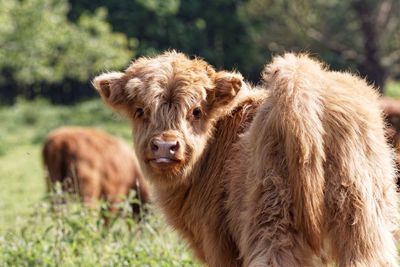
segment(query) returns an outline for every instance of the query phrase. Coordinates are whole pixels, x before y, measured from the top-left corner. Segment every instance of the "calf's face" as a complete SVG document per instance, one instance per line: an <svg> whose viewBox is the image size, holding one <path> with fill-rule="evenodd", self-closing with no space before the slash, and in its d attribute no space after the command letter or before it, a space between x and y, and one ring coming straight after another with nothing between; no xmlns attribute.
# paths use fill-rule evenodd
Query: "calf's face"
<svg viewBox="0 0 400 267"><path fill-rule="evenodd" d="M148 177L156 182L171 184L176 184L188 181L187 176L201 156L211 135L214 123L223 112L236 95L242 84L242 78L239 74L226 72L216 72L212 67L202 60L198 59L189 59L185 55L174 52L168 52L152 58L140 58L135 61L123 72L114 72L102 74L94 79L93 84L106 104L121 113L125 114L132 121L135 149L142 166Z"/></svg>

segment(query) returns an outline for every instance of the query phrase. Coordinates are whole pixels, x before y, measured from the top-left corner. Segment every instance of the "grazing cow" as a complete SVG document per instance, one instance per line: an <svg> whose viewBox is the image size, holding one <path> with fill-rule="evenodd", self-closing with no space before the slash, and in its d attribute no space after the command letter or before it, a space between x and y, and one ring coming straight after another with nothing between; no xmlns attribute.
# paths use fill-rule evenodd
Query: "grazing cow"
<svg viewBox="0 0 400 267"><path fill-rule="evenodd" d="M110 205L110 210L114 213L117 204L128 194L131 189L136 190L136 194L141 203L145 203L149 201L149 190L147 182L144 178L137 162L137 159L132 149L122 141L102 131L94 129L78 127L62 127L51 132L46 138L43 149L43 160L48 172L47 183L49 192L53 189L56 182L60 182L63 190L71 193L75 193L80 195L84 203L93 206L97 200L102 199L106 200ZM132 208L135 214L139 213L140 209L139 204L134 204Z"/></svg>
<svg viewBox="0 0 400 267"><path fill-rule="evenodd" d="M185 55L171 51L152 58L138 58L123 72L113 72L99 75L92 82L106 104L130 118L133 126L133 138L139 161L147 177L154 183L155 197L170 224L186 238L198 258L209 266L319 266L332 261L341 266L397 266L397 251L394 235L397 224L397 198L394 179L393 154L385 139L383 121L377 93L362 80L349 74L329 71L318 62L305 55L288 54L274 59L263 71L263 87L253 88L244 82L240 74L223 71L217 72L202 59L189 59Z"/></svg>

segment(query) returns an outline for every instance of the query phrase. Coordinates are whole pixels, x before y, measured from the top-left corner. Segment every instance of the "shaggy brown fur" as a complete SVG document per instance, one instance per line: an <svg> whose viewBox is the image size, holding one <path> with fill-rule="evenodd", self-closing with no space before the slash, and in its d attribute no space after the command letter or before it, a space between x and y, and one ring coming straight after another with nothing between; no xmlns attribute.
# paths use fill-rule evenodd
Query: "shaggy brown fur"
<svg viewBox="0 0 400 267"><path fill-rule="evenodd" d="M170 223L187 239L198 258L210 266L319 266L333 260L341 266L397 266L396 244L393 235L397 224L397 196L395 190L392 152L386 143L381 112L375 91L363 81L349 74L328 71L319 63L304 55L287 54L276 58L264 70L262 88L251 88L238 73L218 72L200 58L191 60L179 53L168 52L157 57L137 59L124 73L107 73L99 76L92 82L105 102L114 109L127 115L133 123L133 137L139 161L148 177L155 185L156 201L161 207Z"/></svg>
<svg viewBox="0 0 400 267"><path fill-rule="evenodd" d="M115 207L118 202L128 194L131 189L137 191L137 196L142 203L147 203L149 200L149 189L147 183L144 179L135 155L131 148L120 140L102 131L94 129L77 127L64 127L52 131L46 138L43 149L43 160L48 172L47 182L49 191L53 189L56 182L60 182L63 190L72 193L78 193L86 204L93 206L98 199L107 200L110 204L111 211L115 211ZM139 207L136 203L132 208L135 213L139 213Z"/></svg>

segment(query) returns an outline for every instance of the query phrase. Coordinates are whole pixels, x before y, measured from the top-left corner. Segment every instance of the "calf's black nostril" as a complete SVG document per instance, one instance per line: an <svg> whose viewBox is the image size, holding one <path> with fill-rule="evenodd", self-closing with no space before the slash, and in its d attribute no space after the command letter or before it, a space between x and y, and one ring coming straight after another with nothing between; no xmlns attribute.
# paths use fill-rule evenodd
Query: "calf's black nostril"
<svg viewBox="0 0 400 267"><path fill-rule="evenodd" d="M158 145L155 144L155 142L151 142L150 148L151 146L151 151L154 152L158 151L159 148Z"/></svg>
<svg viewBox="0 0 400 267"><path fill-rule="evenodd" d="M176 143L170 147L170 151L173 152L179 151L178 150L180 146L179 142L177 140Z"/></svg>

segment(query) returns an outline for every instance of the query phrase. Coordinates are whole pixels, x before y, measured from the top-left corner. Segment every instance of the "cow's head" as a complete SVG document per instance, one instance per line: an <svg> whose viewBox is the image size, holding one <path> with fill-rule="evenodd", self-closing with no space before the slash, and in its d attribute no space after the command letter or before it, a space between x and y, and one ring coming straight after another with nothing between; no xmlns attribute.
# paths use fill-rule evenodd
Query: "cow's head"
<svg viewBox="0 0 400 267"><path fill-rule="evenodd" d="M217 73L209 64L199 59L190 59L181 53L167 52L161 55L151 58L139 58L131 64L125 72L113 72L100 75L94 79L93 84L106 104L121 113L125 114L132 121L135 150L148 177L156 182L174 184L185 182L187 176L201 156L212 133L213 124L234 99L242 84L242 78L240 74L222 71Z"/></svg>

